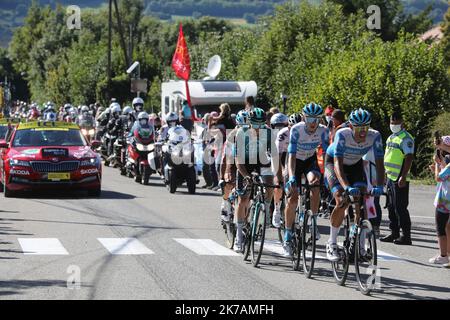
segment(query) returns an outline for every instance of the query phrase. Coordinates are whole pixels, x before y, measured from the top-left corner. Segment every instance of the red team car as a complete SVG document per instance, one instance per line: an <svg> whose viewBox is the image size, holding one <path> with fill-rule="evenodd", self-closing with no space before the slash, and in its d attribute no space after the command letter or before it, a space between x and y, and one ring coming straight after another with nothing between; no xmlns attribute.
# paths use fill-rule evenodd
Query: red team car
<svg viewBox="0 0 450 320"><path fill-rule="evenodd" d="M9 141L0 141L0 152L1 156L0 167L0 183L3 187L5 197L11 197L16 192L33 190L71 188L86 190L90 196L100 196L101 190L102 167L100 156L92 150L76 124L61 122L33 122L19 124L13 132Z"/></svg>

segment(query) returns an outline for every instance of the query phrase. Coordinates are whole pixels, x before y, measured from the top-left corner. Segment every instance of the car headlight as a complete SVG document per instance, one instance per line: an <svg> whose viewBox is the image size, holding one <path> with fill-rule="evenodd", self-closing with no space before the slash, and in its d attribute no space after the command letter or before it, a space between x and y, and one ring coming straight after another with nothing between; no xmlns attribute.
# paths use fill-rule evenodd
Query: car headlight
<svg viewBox="0 0 450 320"><path fill-rule="evenodd" d="M96 158L90 158L92 159L88 159L81 161L80 165L81 167L92 166L97 166L98 162L98 159Z"/></svg>
<svg viewBox="0 0 450 320"><path fill-rule="evenodd" d="M86 129L81 129L82 134L85 136L89 133L88 132Z"/></svg>
<svg viewBox="0 0 450 320"><path fill-rule="evenodd" d="M92 130L89 130L89 135L94 135L95 134L95 130L94 129L90 129Z"/></svg>
<svg viewBox="0 0 450 320"><path fill-rule="evenodd" d="M13 159L11 159L10 162L10 166L15 166L30 167L30 162L21 160Z"/></svg>

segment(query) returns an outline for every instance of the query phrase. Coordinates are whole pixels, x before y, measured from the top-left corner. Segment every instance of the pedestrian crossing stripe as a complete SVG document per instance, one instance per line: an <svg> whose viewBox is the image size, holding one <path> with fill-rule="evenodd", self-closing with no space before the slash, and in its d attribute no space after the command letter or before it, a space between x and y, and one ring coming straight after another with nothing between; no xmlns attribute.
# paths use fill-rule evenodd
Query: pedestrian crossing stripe
<svg viewBox="0 0 450 320"><path fill-rule="evenodd" d="M188 249L194 252L199 255L228 256L240 256L239 254L233 251L222 246L210 239L173 239Z"/></svg>
<svg viewBox="0 0 450 320"><path fill-rule="evenodd" d="M18 241L21 247L24 254L27 255L67 255L69 254L59 240L55 238L19 238Z"/></svg>
<svg viewBox="0 0 450 320"><path fill-rule="evenodd" d="M111 254L116 255L147 255L154 254L154 252L146 247L145 245L135 238L98 238L98 240Z"/></svg>
<svg viewBox="0 0 450 320"><path fill-rule="evenodd" d="M57 238L18 238L23 254L28 255L68 255L68 252ZM151 255L156 253L148 248L136 238L96 238L108 251L111 255ZM200 256L242 256L210 239L173 238L173 240ZM264 250L267 254L272 253L278 256L283 256L283 251L282 244L276 240L265 240L264 246ZM379 249L377 252L378 260L386 262L404 262L405 260ZM316 259L321 260L327 260L326 256L321 255L316 253Z"/></svg>

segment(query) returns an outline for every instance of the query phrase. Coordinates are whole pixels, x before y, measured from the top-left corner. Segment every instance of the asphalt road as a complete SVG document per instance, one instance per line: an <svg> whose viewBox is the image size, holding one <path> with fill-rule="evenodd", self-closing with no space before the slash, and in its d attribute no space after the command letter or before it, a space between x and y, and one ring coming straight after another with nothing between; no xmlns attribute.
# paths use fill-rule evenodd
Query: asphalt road
<svg viewBox="0 0 450 320"><path fill-rule="evenodd" d="M281 246L275 240L265 253L260 267L256 268L229 250L223 248L225 238L220 223L219 209L221 200L218 193L202 190L196 195L189 195L184 187L174 195L168 193L159 178L153 177L150 186L137 185L133 180L120 176L116 169L104 168L103 195L101 199L86 198L80 193L67 194L59 193L32 195L16 199L0 198L0 299L254 299L272 300L303 299L450 299L450 270L428 265L428 259L438 252L433 215L434 187L411 187L410 210L413 222L413 246L406 247L380 243L380 287L367 298L359 292L356 285L353 265L345 288L335 285L329 262L319 259L313 279L306 279L301 273L293 271L289 261L276 255ZM320 219L322 238L318 254L325 257L324 246L328 232L328 220ZM387 232L387 214L384 210L383 234ZM268 235L275 239L274 233Z"/></svg>

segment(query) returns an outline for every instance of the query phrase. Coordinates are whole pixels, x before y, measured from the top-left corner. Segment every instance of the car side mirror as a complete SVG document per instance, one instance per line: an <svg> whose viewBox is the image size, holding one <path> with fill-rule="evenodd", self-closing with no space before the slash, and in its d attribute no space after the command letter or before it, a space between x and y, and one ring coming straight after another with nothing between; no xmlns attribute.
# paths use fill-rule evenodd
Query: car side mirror
<svg viewBox="0 0 450 320"><path fill-rule="evenodd" d="M96 149L100 147L101 145L101 141L95 140L94 139L91 143L91 147L94 149Z"/></svg>

